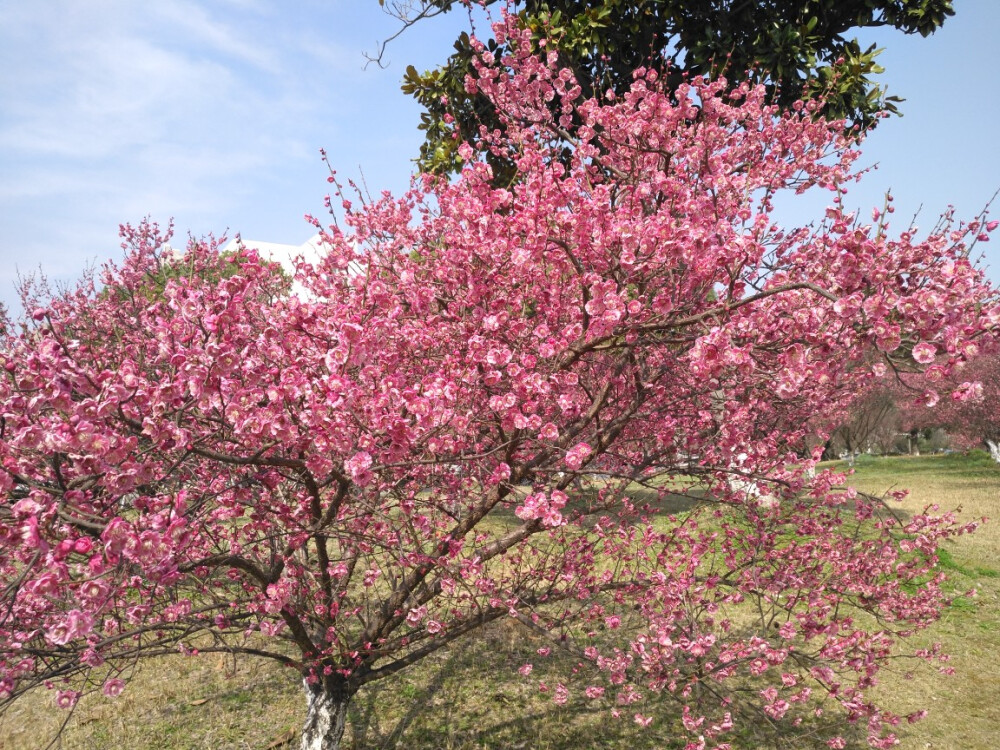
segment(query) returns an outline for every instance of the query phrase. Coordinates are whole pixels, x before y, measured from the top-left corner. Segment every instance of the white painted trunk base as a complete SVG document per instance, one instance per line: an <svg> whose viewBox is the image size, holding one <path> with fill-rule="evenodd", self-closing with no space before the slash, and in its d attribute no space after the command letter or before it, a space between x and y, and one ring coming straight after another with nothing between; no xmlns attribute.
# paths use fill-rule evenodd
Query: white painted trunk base
<svg viewBox="0 0 1000 750"><path fill-rule="evenodd" d="M349 696L342 694L335 694L325 691L319 686L311 685L304 681L307 703L307 716L303 728L300 746L301 750L339 750L341 740L345 729L349 700Z"/></svg>
<svg viewBox="0 0 1000 750"><path fill-rule="evenodd" d="M1000 443L995 442L991 440L986 440L985 442L988 448L991 457L995 462L1000 463Z"/></svg>

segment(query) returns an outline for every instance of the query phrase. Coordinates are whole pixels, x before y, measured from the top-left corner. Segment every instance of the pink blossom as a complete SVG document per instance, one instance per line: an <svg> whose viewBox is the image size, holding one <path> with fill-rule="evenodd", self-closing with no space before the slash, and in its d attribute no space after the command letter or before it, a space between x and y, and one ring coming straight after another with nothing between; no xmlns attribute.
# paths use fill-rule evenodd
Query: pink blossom
<svg viewBox="0 0 1000 750"><path fill-rule="evenodd" d="M360 451L345 462L345 469L349 476L360 484L366 484L370 476L368 470L371 466L373 462L371 455L365 451Z"/></svg>
<svg viewBox="0 0 1000 750"><path fill-rule="evenodd" d="M982 401L984 392L982 383L976 382L972 383L968 382L963 382L953 392L951 397L956 401L963 402L973 401Z"/></svg>
<svg viewBox="0 0 1000 750"><path fill-rule="evenodd" d="M262 634L272 638L277 635L285 628L285 623L280 620L275 621L269 620L262 620L259 624L259 629Z"/></svg>
<svg viewBox="0 0 1000 750"><path fill-rule="evenodd" d="M916 401L919 404L926 407L932 407L936 406L939 400L939 395L936 391L928 390L918 397Z"/></svg>
<svg viewBox="0 0 1000 750"><path fill-rule="evenodd" d="M545 510L542 516L543 525L550 528L554 528L562 525L565 523L565 519L560 512L551 506L548 506Z"/></svg>
<svg viewBox="0 0 1000 750"><path fill-rule="evenodd" d="M774 701L777 699L778 693L777 689L773 687L770 687L760 692L762 698L769 703Z"/></svg>
<svg viewBox="0 0 1000 750"><path fill-rule="evenodd" d="M631 707L665 691L687 705L708 659L713 683L696 715L686 708L681 719L696 748L733 727L736 702L749 686L775 720L819 707L832 722L874 716L873 743L894 720L848 687L877 680L890 652L879 619L891 613L894 634L917 632L940 615L947 593L924 567L944 541L972 529L947 513L912 516L902 526L829 470L806 478L818 436L827 437L884 377L898 371L907 388L899 411L942 422L969 444L982 440L995 417L997 293L965 256L972 235L867 227L836 200L814 226L775 228L771 195L851 183L856 144L811 101L778 116L765 88L744 80L691 79L675 90L645 69L611 98L587 99L557 53L535 58L535 32L502 15L495 32L507 40L504 59L475 71L465 84L500 114L502 126L461 149L463 172L452 179L418 177L405 195L351 204L344 195L330 196L345 220L320 230L320 259L297 268L293 288L251 249L225 256L215 239L195 240L179 255L165 249L171 236L150 222L122 229L126 253L92 283L28 305L40 322L6 330L0 370L0 491L12 502L0 533L0 568L19 581L0 603L9 616L0 629L0 692L59 678L82 665L114 670L138 656L154 631L198 632L221 643L294 631L289 653L310 684L421 653L438 634L460 635L497 613L511 613L552 639L571 638L616 694L607 709L648 722ZM727 496L725 504L669 521L663 500L680 476L695 497ZM782 488L790 501L772 509L721 483L734 470L751 486ZM518 172L500 186L492 173L495 156ZM569 700L568 677L552 676L553 698ZM893 653L914 652L903 635L893 635ZM604 690L591 684L583 693L604 705ZM580 138L552 138L563 128L577 129ZM795 662L802 641L813 662Z"/></svg>
<svg viewBox="0 0 1000 750"><path fill-rule="evenodd" d="M77 691L71 690L62 690L57 692L56 703L59 708L68 709L75 706L81 694Z"/></svg>
<svg viewBox="0 0 1000 750"><path fill-rule="evenodd" d="M65 618L48 629L47 637L53 644L64 645L76 639L81 638L89 634L93 627L93 616L78 609L73 609L66 614Z"/></svg>
<svg viewBox="0 0 1000 750"><path fill-rule="evenodd" d="M929 364L933 362L936 354L936 347L930 343L922 342L913 347L912 354L914 360L921 364Z"/></svg>
<svg viewBox="0 0 1000 750"><path fill-rule="evenodd" d="M107 680L104 684L102 691L105 696L111 698L116 698L124 691L125 685L124 681L117 678Z"/></svg>
<svg viewBox="0 0 1000 750"><path fill-rule="evenodd" d="M74 551L80 554L89 554L93 549L93 540L87 537L80 537L73 544Z"/></svg>
<svg viewBox="0 0 1000 750"><path fill-rule="evenodd" d="M776 720L779 720L784 717L790 707L789 702L782 700L778 700L763 707L764 712Z"/></svg>
<svg viewBox="0 0 1000 750"><path fill-rule="evenodd" d="M92 667L98 667L104 664L105 660L99 652L92 648L84 651L80 657L80 662Z"/></svg>
<svg viewBox="0 0 1000 750"><path fill-rule="evenodd" d="M925 370L924 377L928 382L933 383L941 382L945 376L944 369L937 365L932 365Z"/></svg>
<svg viewBox="0 0 1000 750"><path fill-rule="evenodd" d="M413 627L418 626L427 614L427 606L420 606L410 610L407 614L406 619L407 624Z"/></svg>
<svg viewBox="0 0 1000 750"><path fill-rule="evenodd" d="M565 462L568 467L573 470L578 470L583 464L585 460L589 457L592 452L592 447L588 444L583 442L576 445L568 451L565 457Z"/></svg>
<svg viewBox="0 0 1000 750"><path fill-rule="evenodd" d="M543 439L552 441L557 439L559 435L558 428L552 422L548 422L543 426L539 432L539 437Z"/></svg>
<svg viewBox="0 0 1000 750"><path fill-rule="evenodd" d="M695 717L691 715L689 707L685 705L682 712L682 723L685 729L692 732L699 728L705 721L705 717L703 716Z"/></svg>

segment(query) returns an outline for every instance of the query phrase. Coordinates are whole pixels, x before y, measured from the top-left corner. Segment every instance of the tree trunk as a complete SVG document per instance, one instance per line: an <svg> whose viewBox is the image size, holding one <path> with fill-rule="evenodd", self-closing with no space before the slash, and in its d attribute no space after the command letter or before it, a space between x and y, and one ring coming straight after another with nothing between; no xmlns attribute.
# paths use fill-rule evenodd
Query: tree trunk
<svg viewBox="0 0 1000 750"><path fill-rule="evenodd" d="M988 448L991 457L995 462L1000 463L1000 443L990 439L986 439L984 442Z"/></svg>
<svg viewBox="0 0 1000 750"><path fill-rule="evenodd" d="M300 750L339 750L341 740L345 729L348 706L352 695L341 685L336 685L326 681L316 684L310 684L304 680L307 704L307 716L302 732Z"/></svg>

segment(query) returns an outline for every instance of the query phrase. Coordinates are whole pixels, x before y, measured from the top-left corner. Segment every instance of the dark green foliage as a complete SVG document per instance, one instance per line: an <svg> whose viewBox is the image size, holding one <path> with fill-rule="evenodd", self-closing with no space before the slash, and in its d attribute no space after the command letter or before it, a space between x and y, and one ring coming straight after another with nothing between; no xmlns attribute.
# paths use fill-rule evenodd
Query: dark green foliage
<svg viewBox="0 0 1000 750"><path fill-rule="evenodd" d="M911 34L931 35L953 13L953 0L606 0L598 3L581 0L528 0L517 4L521 21L532 29L535 42L543 38L557 43L563 64L573 69L586 97L609 88L617 92L629 87L634 69L645 65L662 72L670 86L676 86L688 75L728 73L731 79L742 78L744 71L752 69L757 80L767 85L776 103L785 107L802 98L825 93L825 113L868 129L882 111L895 113L897 98L884 96L884 90L872 78L883 70L875 61L879 51L873 47L863 49L848 35L853 29L886 26ZM463 33L455 43L455 51L443 66L423 73L409 67L402 88L425 107L420 127L427 135L418 160L422 171L451 172L461 165L456 148L463 141L475 142L480 125L497 128L498 117L484 98L466 94L463 80L472 70L469 37ZM462 8L460 0L423 0L409 5L409 20ZM504 48L491 41L490 47L500 57Z"/></svg>

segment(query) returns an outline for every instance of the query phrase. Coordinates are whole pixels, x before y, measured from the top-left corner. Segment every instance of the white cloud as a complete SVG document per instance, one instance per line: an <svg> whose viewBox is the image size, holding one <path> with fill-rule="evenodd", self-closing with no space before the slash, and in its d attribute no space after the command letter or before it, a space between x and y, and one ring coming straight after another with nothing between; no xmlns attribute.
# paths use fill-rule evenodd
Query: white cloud
<svg viewBox="0 0 1000 750"><path fill-rule="evenodd" d="M304 149L294 138L273 135L287 128L287 116L301 116L313 107L304 91L269 84L268 75L280 67L276 57L250 33L212 20L206 10L185 1L142 4L110 2L41 4L1 9L0 62L8 72L0 82L0 98L6 102L0 117L0 144L7 174L0 192L5 200L61 195L84 188L92 194L114 191L146 200L146 210L158 209L165 193L175 192L169 205L204 204L227 178L260 170Z"/></svg>
<svg viewBox="0 0 1000 750"><path fill-rule="evenodd" d="M149 214L163 221L177 215L180 231L224 231L227 223L239 224L251 193L269 179L281 182L284 164L314 158L315 145L302 138L300 125L316 112L314 92L295 77L303 53L281 41L288 31L268 33L273 7L244 2L221 17L219 4L180 0L137 3L128 0L48 1L35 3L0 3L0 157L0 298L11 303L10 279L41 264L53 278L72 278L88 260L118 256L116 233L119 221L136 221Z"/></svg>
<svg viewBox="0 0 1000 750"><path fill-rule="evenodd" d="M162 1L149 5L152 11L169 25L174 27L174 33L182 33L188 37L188 45L203 45L217 54L228 56L270 73L277 73L281 67L279 56L273 48L272 36L256 32L251 24L244 23L237 28L237 24L225 24L215 19L207 10L196 3L184 0ZM244 14L254 6L245 5ZM247 15L238 20L247 20ZM260 12L258 7L254 16Z"/></svg>

